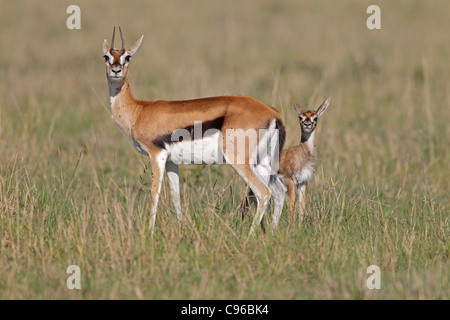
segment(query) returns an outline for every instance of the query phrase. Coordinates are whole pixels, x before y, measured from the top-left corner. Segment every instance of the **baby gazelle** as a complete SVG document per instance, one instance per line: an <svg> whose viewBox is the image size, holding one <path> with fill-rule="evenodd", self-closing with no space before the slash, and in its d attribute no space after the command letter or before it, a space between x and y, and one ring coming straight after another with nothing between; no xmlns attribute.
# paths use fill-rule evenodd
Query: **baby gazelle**
<svg viewBox="0 0 450 320"><path fill-rule="evenodd" d="M301 129L301 143L281 151L278 176L287 188L289 203L289 227L293 224L295 216L296 191L298 195L299 211L299 225L301 224L304 215L306 202L306 186L313 176L315 164L315 145L314 143L315 131L319 118L328 107L330 100L328 97L316 111L312 110L305 110L300 107L294 99L292 99L292 105L297 113ZM282 209L284 202L284 197L281 199L274 199L275 206L273 220L274 228L277 228ZM249 194L246 199L242 200L241 207L242 213L245 214L249 209L249 200L254 200L253 195Z"/></svg>
<svg viewBox="0 0 450 320"><path fill-rule="evenodd" d="M297 192L298 196L299 210L299 225L301 224L305 210L306 200L306 187L308 182L312 179L315 167L315 146L314 142L315 134L315 130L317 126L318 120L329 105L330 100L329 98L315 111L302 109L293 98L292 102L293 106L297 113L301 129L301 143L282 151L280 159L280 167L278 175L286 186L288 191L289 207L289 225L293 225L295 214L295 193ZM278 224L279 216L274 218L275 228Z"/></svg>

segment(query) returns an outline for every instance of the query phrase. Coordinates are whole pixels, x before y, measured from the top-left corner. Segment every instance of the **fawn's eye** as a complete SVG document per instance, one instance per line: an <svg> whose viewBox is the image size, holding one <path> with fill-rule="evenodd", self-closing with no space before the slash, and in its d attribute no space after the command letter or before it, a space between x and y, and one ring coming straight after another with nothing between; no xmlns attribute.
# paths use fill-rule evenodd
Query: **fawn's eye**
<svg viewBox="0 0 450 320"><path fill-rule="evenodd" d="M312 120L315 122L317 122L318 118L319 117L314 117Z"/></svg>
<svg viewBox="0 0 450 320"><path fill-rule="evenodd" d="M105 60L105 62L109 62L109 57L106 55L103 56Z"/></svg>
<svg viewBox="0 0 450 320"><path fill-rule="evenodd" d="M131 58L130 54L129 56L126 56L125 59L126 62L129 62Z"/></svg>

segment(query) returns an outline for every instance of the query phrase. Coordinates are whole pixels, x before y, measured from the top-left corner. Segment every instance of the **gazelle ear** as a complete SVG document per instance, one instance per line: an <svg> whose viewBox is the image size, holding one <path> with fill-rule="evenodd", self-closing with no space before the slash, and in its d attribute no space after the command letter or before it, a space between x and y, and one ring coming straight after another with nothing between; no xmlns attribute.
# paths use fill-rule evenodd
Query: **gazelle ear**
<svg viewBox="0 0 450 320"><path fill-rule="evenodd" d="M132 44L128 50L129 54L132 56L133 56L140 46L142 42L144 36L143 34L139 40L137 40L133 45Z"/></svg>
<svg viewBox="0 0 450 320"><path fill-rule="evenodd" d="M110 48L108 44L106 38L103 43L103 52L105 56L108 52L109 52Z"/></svg>
<svg viewBox="0 0 450 320"><path fill-rule="evenodd" d="M316 111L319 117L320 117L323 112L328 108L330 102L330 98L327 98L317 110L318 111Z"/></svg>
<svg viewBox="0 0 450 320"><path fill-rule="evenodd" d="M294 109L299 115L304 112L303 111L303 110L297 102L296 102L294 97L292 97L291 102Z"/></svg>

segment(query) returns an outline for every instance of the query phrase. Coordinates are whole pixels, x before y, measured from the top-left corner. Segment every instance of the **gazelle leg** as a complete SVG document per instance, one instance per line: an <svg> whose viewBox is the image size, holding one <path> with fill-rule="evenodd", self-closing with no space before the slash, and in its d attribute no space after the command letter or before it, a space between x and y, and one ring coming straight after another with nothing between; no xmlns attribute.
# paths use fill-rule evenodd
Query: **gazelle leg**
<svg viewBox="0 0 450 320"><path fill-rule="evenodd" d="M245 138L247 136L240 134L229 134L229 132L223 132L223 139L220 146L226 162L231 165L244 181L249 185L257 200L257 209L249 232L249 236L253 234L257 225L260 225L266 211L271 194L269 186L271 172L270 161L270 154L263 151L267 149L262 140L266 141L271 137L265 134L261 140L252 142L257 144L252 144L251 136L249 137L252 147L245 148L245 145L240 145L234 141L240 137Z"/></svg>
<svg viewBox="0 0 450 320"><path fill-rule="evenodd" d="M150 226L151 234L153 235L156 217L156 213L160 194L162 181L164 172L165 164L167 160L167 155L165 151L159 150L151 155L152 173L151 192L152 192L151 196L152 198L150 212L151 213L150 220Z"/></svg>
<svg viewBox="0 0 450 320"><path fill-rule="evenodd" d="M181 224L183 218L181 208L180 201L180 197L179 174L179 167L178 165L171 162L166 162L166 171L168 176L170 187L171 196L172 202L176 212L179 223Z"/></svg>
<svg viewBox="0 0 450 320"><path fill-rule="evenodd" d="M263 218L268 205L268 203L270 199L270 191L267 187L263 192L265 193L259 197L258 198L258 203L256 213L253 219L251 227L249 233L249 237L253 234L255 229L257 225L261 225L261 222Z"/></svg>
<svg viewBox="0 0 450 320"><path fill-rule="evenodd" d="M244 181L249 185L257 200L257 208L256 213L252 221L252 224L250 229L249 236L253 234L256 226L260 224L263 218L269 202L271 193L270 189L261 181L259 177L254 173L249 164L230 164Z"/></svg>
<svg viewBox="0 0 450 320"><path fill-rule="evenodd" d="M279 178L275 177L276 181L271 184L272 197L274 201L273 225L273 229L276 230L278 226L279 221L282 211L284 204L286 189L283 184L280 180Z"/></svg>
<svg viewBox="0 0 450 320"><path fill-rule="evenodd" d="M306 203L306 184L301 184L297 190L298 192L299 211L299 226L301 226L301 222L302 223L305 211Z"/></svg>

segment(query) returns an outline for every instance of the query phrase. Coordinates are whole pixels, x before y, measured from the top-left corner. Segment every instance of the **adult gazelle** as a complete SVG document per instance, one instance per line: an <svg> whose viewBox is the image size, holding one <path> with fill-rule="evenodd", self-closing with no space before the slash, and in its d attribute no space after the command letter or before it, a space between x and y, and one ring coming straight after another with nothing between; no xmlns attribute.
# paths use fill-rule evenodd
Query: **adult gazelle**
<svg viewBox="0 0 450 320"><path fill-rule="evenodd" d="M159 100L155 101L139 100L132 95L129 80L129 68L130 60L141 45L143 36L126 50L122 33L119 27L122 44L120 48L114 48L115 27L110 47L105 39L103 47L110 98L111 113L113 119L139 152L150 157L152 169L150 220L150 227L153 233L158 203L164 171L166 169L170 184L171 196L179 221L183 220L180 202L179 173L178 163L225 163L231 165L242 179L249 185L257 200L257 207L250 231L250 235L264 216L270 197L279 194L284 194L285 189L276 174L278 170L279 155L285 141L285 127L279 110L250 97L240 96L220 96L189 100L173 101ZM206 155L203 149L207 149Z"/></svg>

